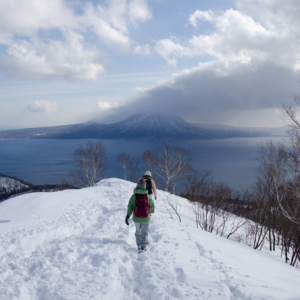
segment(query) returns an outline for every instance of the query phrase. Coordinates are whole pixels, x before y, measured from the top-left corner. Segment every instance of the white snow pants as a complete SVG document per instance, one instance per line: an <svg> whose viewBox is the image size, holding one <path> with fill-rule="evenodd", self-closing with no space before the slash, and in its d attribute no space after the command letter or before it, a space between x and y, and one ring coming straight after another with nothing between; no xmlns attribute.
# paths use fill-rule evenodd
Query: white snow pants
<svg viewBox="0 0 300 300"><path fill-rule="evenodd" d="M136 244L143 248L144 248L149 244L148 239L148 235L149 223L151 222L143 223L139 223L135 222L136 231L135 235L136 239Z"/></svg>

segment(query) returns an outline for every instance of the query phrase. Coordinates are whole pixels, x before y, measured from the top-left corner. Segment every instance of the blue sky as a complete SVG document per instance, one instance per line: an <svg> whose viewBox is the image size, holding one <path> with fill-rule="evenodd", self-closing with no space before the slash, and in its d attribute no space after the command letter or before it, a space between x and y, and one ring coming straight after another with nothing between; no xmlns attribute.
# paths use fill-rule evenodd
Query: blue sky
<svg viewBox="0 0 300 300"><path fill-rule="evenodd" d="M81 0L2 0L0 4L0 129L51 126L80 123L96 118L101 122L110 122L122 119L132 114L152 110L175 113L189 121L244 126L257 126L274 127L283 125L277 115L281 103L290 103L299 90L300 70L299 20L300 2L296 0L241 0L231 1L134 0L87 1Z"/></svg>

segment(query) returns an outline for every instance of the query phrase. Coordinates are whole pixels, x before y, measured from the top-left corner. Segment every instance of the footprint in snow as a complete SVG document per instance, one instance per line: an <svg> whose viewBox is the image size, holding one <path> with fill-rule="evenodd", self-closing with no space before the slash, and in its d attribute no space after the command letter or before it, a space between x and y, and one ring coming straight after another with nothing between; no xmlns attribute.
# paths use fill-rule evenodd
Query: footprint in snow
<svg viewBox="0 0 300 300"><path fill-rule="evenodd" d="M183 269L181 268L175 268L176 278L177 281L183 283L186 281L186 276Z"/></svg>

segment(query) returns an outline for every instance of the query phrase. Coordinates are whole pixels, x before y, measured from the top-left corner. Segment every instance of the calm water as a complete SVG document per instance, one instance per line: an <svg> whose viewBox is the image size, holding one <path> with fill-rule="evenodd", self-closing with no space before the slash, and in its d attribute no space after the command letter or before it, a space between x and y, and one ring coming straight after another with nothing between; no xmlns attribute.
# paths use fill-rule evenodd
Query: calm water
<svg viewBox="0 0 300 300"><path fill-rule="evenodd" d="M85 140L0 140L0 173L14 176L34 184L45 184L58 183L57 176L59 175L66 176L69 170L75 166L72 160L73 151L81 144L85 144ZM200 141L169 141L168 144L183 147L192 152L192 164L198 169L209 168L213 169L215 179L229 184L232 188L239 189L250 187L255 182L255 172L257 165L255 157L257 156L257 144L266 142L266 138L237 138L233 139ZM115 161L115 157L119 152L124 151L130 155L140 154L145 150L156 150L162 141L108 140L101 140L107 149L110 162L110 168L106 175L110 177L114 177L123 178L123 170L119 167Z"/></svg>

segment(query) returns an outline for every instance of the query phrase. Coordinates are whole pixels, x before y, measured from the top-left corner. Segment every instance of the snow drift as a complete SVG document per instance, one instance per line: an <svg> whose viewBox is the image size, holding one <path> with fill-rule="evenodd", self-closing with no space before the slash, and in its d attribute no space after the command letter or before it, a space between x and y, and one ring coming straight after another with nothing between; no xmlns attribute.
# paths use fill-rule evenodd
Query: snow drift
<svg viewBox="0 0 300 300"><path fill-rule="evenodd" d="M150 224L150 244L147 252L139 255L135 246L134 225L126 226L124 221L127 203L135 185L120 179L105 179L92 188L49 193L39 193L20 196L4 202L0 204L0 291L1 299L35 300L124 299L133 300L144 299L223 299L300 299L300 270L287 265L277 256L255 250L234 240L228 240L196 228L193 214L187 200L177 197L177 201L184 207L181 224L177 219L170 219L163 208L162 200L169 195L159 190L155 213Z"/></svg>

